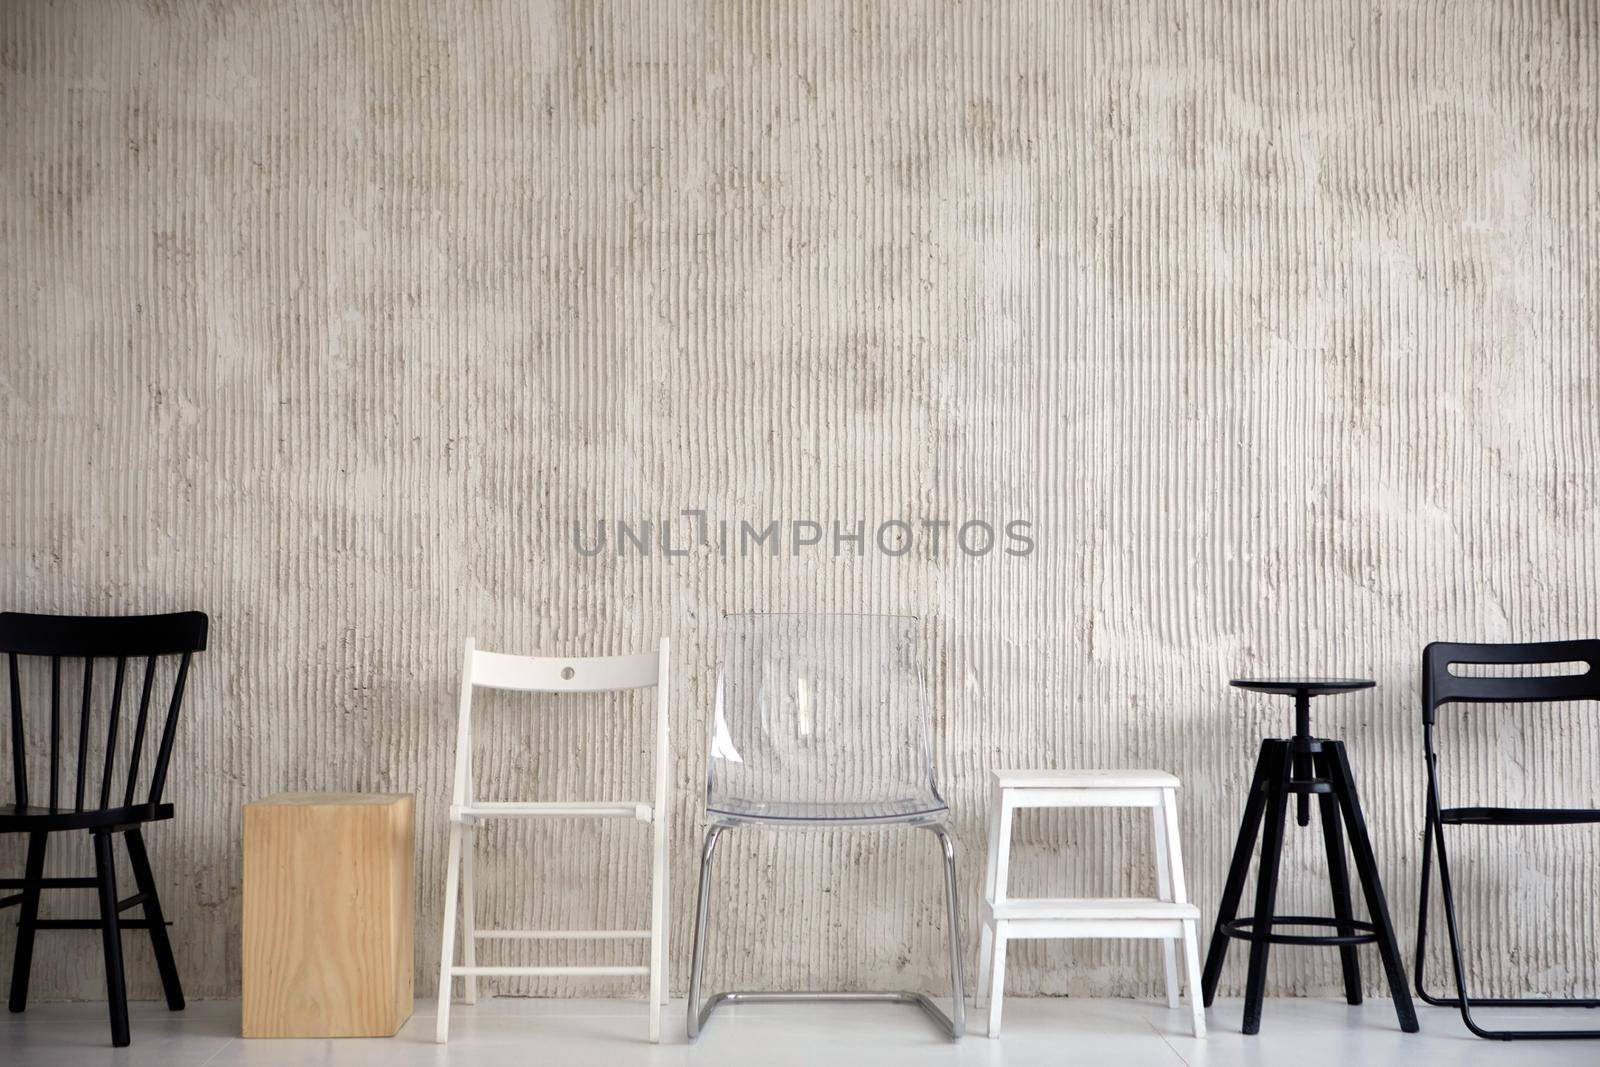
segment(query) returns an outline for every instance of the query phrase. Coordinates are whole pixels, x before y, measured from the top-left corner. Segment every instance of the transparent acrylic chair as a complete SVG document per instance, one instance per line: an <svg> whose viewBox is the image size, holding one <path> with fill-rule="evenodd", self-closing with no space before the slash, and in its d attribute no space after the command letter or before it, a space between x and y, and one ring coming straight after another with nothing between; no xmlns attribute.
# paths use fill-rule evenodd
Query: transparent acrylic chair
<svg viewBox="0 0 1600 1067"><path fill-rule="evenodd" d="M693 1041L715 1008L730 1001L883 1001L916 1004L954 1039L964 1034L964 1003L954 845L945 823L949 811L935 783L931 735L931 706L917 619L877 615L743 614L724 618L705 800L709 824L703 846L687 1012L687 1033ZM710 883L716 846L722 834L735 826L774 829L861 828L884 826L919 827L936 834L944 861L953 1009L949 1016L921 992L722 992L702 1001L702 982L709 917Z"/></svg>

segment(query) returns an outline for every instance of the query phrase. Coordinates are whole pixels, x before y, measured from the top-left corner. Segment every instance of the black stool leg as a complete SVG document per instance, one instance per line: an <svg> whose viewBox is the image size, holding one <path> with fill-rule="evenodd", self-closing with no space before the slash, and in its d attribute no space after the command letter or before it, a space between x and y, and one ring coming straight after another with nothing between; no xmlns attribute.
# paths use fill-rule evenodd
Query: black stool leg
<svg viewBox="0 0 1600 1067"><path fill-rule="evenodd" d="M48 834L44 832L31 832L28 837L23 890L14 955L9 1000L9 1011L19 1013L25 1010L30 977L32 953L38 912Z"/></svg>
<svg viewBox="0 0 1600 1067"><path fill-rule="evenodd" d="M1324 741L1324 750L1329 760L1330 778L1343 811L1353 857L1372 921L1377 928L1377 943L1401 1028L1406 1033L1418 1032L1419 1027L1378 872L1375 855L1366 828L1343 744L1337 741Z"/></svg>
<svg viewBox="0 0 1600 1067"><path fill-rule="evenodd" d="M1246 805L1207 954L1202 981L1202 1003L1208 1007L1212 1004L1230 941L1223 931L1223 926L1237 917L1238 909L1266 802L1265 786L1272 761L1269 748L1271 741L1264 741L1257 760L1248 793Z"/></svg>
<svg viewBox="0 0 1600 1067"><path fill-rule="evenodd" d="M124 1047L130 1044L120 926L111 833L103 832L92 834L95 857L109 1011L113 1046Z"/></svg>
<svg viewBox="0 0 1600 1067"><path fill-rule="evenodd" d="M1351 936L1356 931L1348 923L1353 916L1343 837L1340 827L1341 814L1337 797L1331 793L1319 794L1319 810L1324 837L1335 918L1339 921L1337 932L1342 936ZM1362 1001L1359 961L1355 945L1342 945L1340 951L1344 990L1348 1005L1360 1005ZM1322 778L1331 780L1332 775L1327 758L1320 755L1315 758Z"/></svg>
<svg viewBox="0 0 1600 1067"><path fill-rule="evenodd" d="M1250 1036L1259 1032L1269 954L1280 860L1284 836L1288 793L1285 787L1290 770L1290 759L1285 745L1278 749L1267 785L1266 816L1258 874L1257 893L1247 978L1242 1032Z"/></svg>
<svg viewBox="0 0 1600 1067"><path fill-rule="evenodd" d="M175 1011L184 1009L185 1001L142 834L138 828L126 831L125 840L137 889L144 899L143 912L148 926L155 958L169 1009Z"/></svg>

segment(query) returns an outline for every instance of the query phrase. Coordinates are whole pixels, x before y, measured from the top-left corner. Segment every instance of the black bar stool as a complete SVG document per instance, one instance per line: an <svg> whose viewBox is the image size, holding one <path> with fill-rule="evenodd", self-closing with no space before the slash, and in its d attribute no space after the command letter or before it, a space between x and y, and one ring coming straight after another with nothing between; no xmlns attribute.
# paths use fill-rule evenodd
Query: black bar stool
<svg viewBox="0 0 1600 1067"><path fill-rule="evenodd" d="M1311 737L1309 718L1310 697L1374 687L1368 679L1234 679L1234 687L1295 697L1295 733L1291 739L1263 739L1201 980L1204 1004L1212 1003L1230 939L1246 940L1251 944L1242 1030L1248 1035L1259 1032L1270 944L1337 946L1340 950L1345 994L1349 1004L1361 1004L1362 996L1356 945L1377 943L1402 1030L1409 1033L1419 1029L1369 838L1342 741ZM1297 823L1308 826L1310 795L1317 795L1328 863L1335 917L1274 915L1288 794L1297 794ZM1349 836L1351 850L1371 921L1353 919L1344 845L1340 829L1341 818ZM1267 824L1262 840L1254 916L1238 917L1238 906L1264 816ZM1335 934L1278 933L1280 925L1334 928Z"/></svg>

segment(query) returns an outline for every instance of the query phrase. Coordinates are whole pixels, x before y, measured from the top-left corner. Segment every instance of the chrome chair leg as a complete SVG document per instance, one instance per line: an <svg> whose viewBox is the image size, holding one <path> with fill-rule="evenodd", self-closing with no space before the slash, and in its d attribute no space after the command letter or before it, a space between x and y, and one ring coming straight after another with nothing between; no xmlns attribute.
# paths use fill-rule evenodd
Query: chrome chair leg
<svg viewBox="0 0 1600 1067"><path fill-rule="evenodd" d="M709 918L710 879L717 841L727 826L711 826L707 830L703 848L687 1006L687 1038L694 1042L716 1008L725 1003L777 1002L782 1001L819 1002L889 1002L916 1005L953 1040L959 1040L965 1034L965 996L954 842L944 825L927 826L938 838L944 859L953 1001L949 1016L926 994L894 991L880 992L720 992L702 1001L702 983Z"/></svg>
<svg viewBox="0 0 1600 1067"><path fill-rule="evenodd" d="M954 842L945 826L934 826L933 830L939 841L944 858L947 905L947 918L952 986L952 1014L948 1020L943 1020L952 1037L958 1039L965 1034L965 989L960 927L956 864Z"/></svg>
<svg viewBox="0 0 1600 1067"><path fill-rule="evenodd" d="M701 1007L701 993L709 910L710 883L715 847L725 827L714 825L707 829L702 851L690 979L687 1000L687 1037L693 1042L715 1003L706 1005L703 1013Z"/></svg>

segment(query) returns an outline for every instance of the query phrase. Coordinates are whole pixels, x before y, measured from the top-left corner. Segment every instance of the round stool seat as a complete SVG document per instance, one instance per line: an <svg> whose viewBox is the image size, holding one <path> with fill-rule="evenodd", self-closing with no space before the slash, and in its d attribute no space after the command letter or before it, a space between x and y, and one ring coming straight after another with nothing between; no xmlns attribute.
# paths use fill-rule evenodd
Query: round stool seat
<svg viewBox="0 0 1600 1067"><path fill-rule="evenodd" d="M1376 683L1372 679L1349 678L1279 678L1257 679L1240 678L1229 681L1232 686L1244 689L1266 693L1304 697L1349 692L1374 687Z"/></svg>

